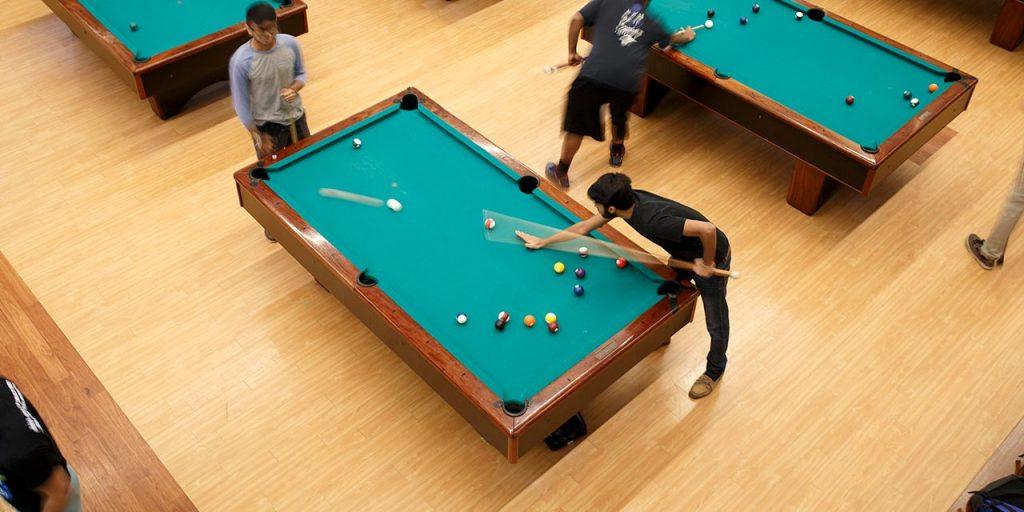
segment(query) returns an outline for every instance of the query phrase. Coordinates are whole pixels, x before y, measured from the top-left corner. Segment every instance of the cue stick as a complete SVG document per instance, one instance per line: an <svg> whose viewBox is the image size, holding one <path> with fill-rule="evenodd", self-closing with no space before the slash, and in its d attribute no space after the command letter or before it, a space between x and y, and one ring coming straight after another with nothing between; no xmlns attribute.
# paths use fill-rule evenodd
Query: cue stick
<svg viewBox="0 0 1024 512"><path fill-rule="evenodd" d="M296 144L298 141L297 128L296 130L295 122L291 122L289 126L291 138L292 140L292 144Z"/></svg>
<svg viewBox="0 0 1024 512"><path fill-rule="evenodd" d="M342 190L329 188L320 188L319 193L321 196L344 200L375 207L380 207L386 203L380 199L348 192Z"/></svg>
<svg viewBox="0 0 1024 512"><path fill-rule="evenodd" d="M617 244L611 243L589 236L581 236L570 240L557 243L555 247L544 247L546 249L569 253L576 252L574 241L582 238L596 244L604 246L610 255L621 256L624 252L633 261L652 264L664 265L674 268L693 271L695 267L695 263L670 258L666 259L660 258L644 251L625 247ZM737 271L719 269L714 267L710 269L713 275L735 279L739 279L741 274ZM614 257L601 254L591 254L593 256L610 258ZM555 232L559 231L552 228L548 228ZM522 231L515 230L517 235Z"/></svg>

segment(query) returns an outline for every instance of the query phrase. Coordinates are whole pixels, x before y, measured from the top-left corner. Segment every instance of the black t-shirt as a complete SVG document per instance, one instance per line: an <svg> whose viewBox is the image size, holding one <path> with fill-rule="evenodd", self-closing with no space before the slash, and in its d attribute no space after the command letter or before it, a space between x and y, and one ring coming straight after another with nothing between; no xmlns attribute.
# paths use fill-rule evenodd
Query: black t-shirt
<svg viewBox="0 0 1024 512"><path fill-rule="evenodd" d="M634 190L635 201L632 216L625 221L639 233L664 249L674 258L689 261L703 257L703 245L699 237L683 236L683 228L687 220L708 222L707 218L695 210L679 203L642 190ZM720 229L716 229L717 237L715 263L721 263L729 253L729 242L726 236Z"/></svg>
<svg viewBox="0 0 1024 512"><path fill-rule="evenodd" d="M592 0L579 11L583 18L585 26L592 27L592 50L582 67L579 75L621 90L636 93L644 73L647 59L653 43L669 45L670 34L666 32L662 24L648 15L645 4L642 0Z"/></svg>
<svg viewBox="0 0 1024 512"><path fill-rule="evenodd" d="M0 376L0 495L20 512L36 512L40 510L40 497L34 490L47 481L56 465L66 467L66 462L34 407L22 394L14 383Z"/></svg>

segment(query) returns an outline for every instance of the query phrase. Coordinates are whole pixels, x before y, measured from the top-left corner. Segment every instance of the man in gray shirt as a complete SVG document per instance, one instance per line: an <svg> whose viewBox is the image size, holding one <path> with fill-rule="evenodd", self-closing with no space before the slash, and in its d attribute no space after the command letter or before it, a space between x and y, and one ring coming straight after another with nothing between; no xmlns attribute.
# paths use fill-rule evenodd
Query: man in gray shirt
<svg viewBox="0 0 1024 512"><path fill-rule="evenodd" d="M252 39L237 49L230 60L229 71L233 105L240 120L252 136L258 158L262 158L310 135L301 99L297 93L308 82L300 46L294 36L278 33L277 18L274 8L268 2L257 2L246 11L246 28Z"/></svg>
<svg viewBox="0 0 1024 512"><path fill-rule="evenodd" d="M547 178L562 188L569 187L568 173L569 167L585 136L601 142L606 137L601 112L602 105L608 104L613 126L612 142L610 148L610 166L619 167L624 159L628 109L633 103L645 70L647 58L654 43L665 46L690 42L695 38L695 32L688 28L671 34L656 20L649 16L646 9L650 0L590 0L571 20L568 37L568 64L574 66L583 63L582 69L569 90L563 126L565 134L559 163L549 162L546 169ZM592 50L585 62L577 52L577 43L583 26L592 28Z"/></svg>

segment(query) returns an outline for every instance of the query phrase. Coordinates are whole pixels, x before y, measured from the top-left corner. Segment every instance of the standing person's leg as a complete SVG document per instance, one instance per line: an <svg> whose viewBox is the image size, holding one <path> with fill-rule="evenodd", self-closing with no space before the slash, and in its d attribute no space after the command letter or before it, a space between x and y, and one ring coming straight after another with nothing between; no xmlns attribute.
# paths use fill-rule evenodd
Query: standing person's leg
<svg viewBox="0 0 1024 512"><path fill-rule="evenodd" d="M1015 182L1011 191L1004 203L996 223L988 238L983 240L975 234L970 234L967 239L967 248L983 268L990 270L994 265L1002 263L1005 250L1010 236L1024 212L1024 159L1022 159Z"/></svg>
<svg viewBox="0 0 1024 512"><path fill-rule="evenodd" d="M612 123L612 142L610 146L610 157L609 162L612 167L620 167L623 161L625 152L624 141L628 134L628 122L629 110L635 100L636 94L623 91L616 93L614 98L610 103L610 111Z"/></svg>
<svg viewBox="0 0 1024 512"><path fill-rule="evenodd" d="M302 116L297 120L295 121L294 126L296 127L297 135L297 140L300 141L307 138L311 136L310 131L308 126L307 117L305 111Z"/></svg>
<svg viewBox="0 0 1024 512"><path fill-rule="evenodd" d="M727 352L730 334L729 310L727 300L727 288L728 278L719 276L708 278L704 278L694 275L693 280L700 293L704 307L707 328L710 338L710 349L707 356L706 371L695 381L688 395L694 399L703 398L712 392L723 374L727 363ZM727 271L731 266L731 254L717 267Z"/></svg>
<svg viewBox="0 0 1024 512"><path fill-rule="evenodd" d="M583 137L589 136L598 141L604 141L604 128L600 113L601 106L604 102L601 85L582 77L577 77L570 88L567 96L566 107L563 124L564 137L559 163L548 162L545 172L548 179L560 187L564 189L569 187L568 171L574 157L580 147Z"/></svg>

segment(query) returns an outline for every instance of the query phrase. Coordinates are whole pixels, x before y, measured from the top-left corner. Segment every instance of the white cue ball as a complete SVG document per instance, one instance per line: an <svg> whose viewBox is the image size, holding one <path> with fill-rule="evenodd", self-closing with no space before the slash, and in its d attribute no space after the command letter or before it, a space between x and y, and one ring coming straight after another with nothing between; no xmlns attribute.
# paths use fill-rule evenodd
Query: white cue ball
<svg viewBox="0 0 1024 512"><path fill-rule="evenodd" d="M361 147L362 143L360 139L359 138L355 138L352 140L352 144L355 149L359 149Z"/></svg>
<svg viewBox="0 0 1024 512"><path fill-rule="evenodd" d="M797 20L802 20L802 19L804 16L805 15L801 12L796 12L795 16Z"/></svg>
<svg viewBox="0 0 1024 512"><path fill-rule="evenodd" d="M401 211L402 209L402 204L397 200L392 198L387 200L385 204L389 208L396 212Z"/></svg>
<svg viewBox="0 0 1024 512"><path fill-rule="evenodd" d="M715 23L711 20L707 20L704 24L705 28L709 29L713 28L714 24Z"/></svg>
<svg viewBox="0 0 1024 512"><path fill-rule="evenodd" d="M916 108L920 102L921 101L917 98L912 98L910 101L910 105L912 108Z"/></svg>

